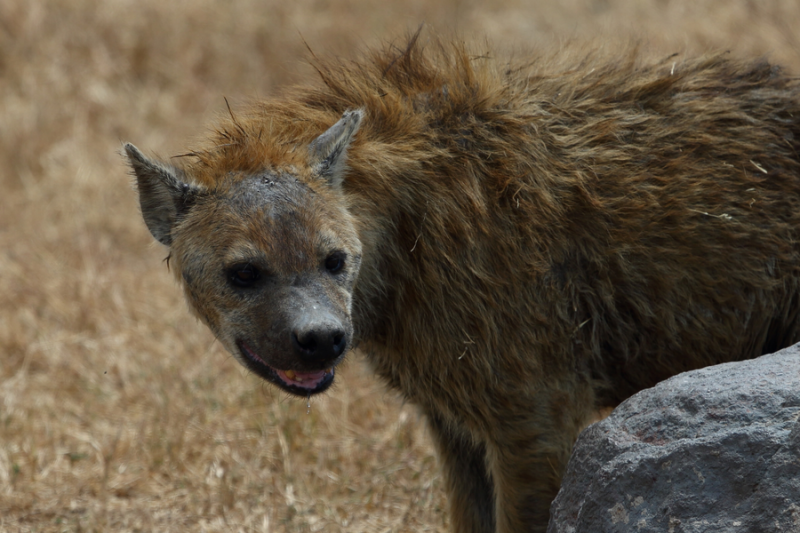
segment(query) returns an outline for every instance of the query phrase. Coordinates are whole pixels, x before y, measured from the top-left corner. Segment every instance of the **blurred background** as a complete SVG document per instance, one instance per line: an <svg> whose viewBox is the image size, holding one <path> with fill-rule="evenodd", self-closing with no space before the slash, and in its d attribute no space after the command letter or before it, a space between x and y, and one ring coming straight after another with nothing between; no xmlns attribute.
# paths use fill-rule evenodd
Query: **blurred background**
<svg viewBox="0 0 800 533"><path fill-rule="evenodd" d="M314 81L304 41L319 55L353 56L362 48L401 38L425 22L425 32L454 32L469 38L488 39L496 49L535 54L537 47L568 46L570 41L590 39L604 47L634 40L660 54L695 54L722 48L738 55L764 55L798 73L800 69L800 3L795 0L293 0L1 0L0 5L0 531L51 531L402 532L448 531L441 477L421 417L370 375L357 355L351 356L332 392L309 403L286 396L241 368L189 314L163 259L167 251L154 243L140 217L134 188L120 152L122 141L131 141L149 153L167 157L183 152L225 109L224 96L234 107Z"/></svg>

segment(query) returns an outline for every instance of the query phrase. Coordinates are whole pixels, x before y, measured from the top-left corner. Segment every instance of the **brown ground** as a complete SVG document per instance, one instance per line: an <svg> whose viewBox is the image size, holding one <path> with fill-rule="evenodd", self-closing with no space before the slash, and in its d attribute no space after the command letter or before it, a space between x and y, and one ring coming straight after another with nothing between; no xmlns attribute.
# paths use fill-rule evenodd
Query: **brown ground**
<svg viewBox="0 0 800 533"><path fill-rule="evenodd" d="M545 0L449 1L306 0L8 0L0 3L0 220L0 531L139 531L338 532L447 531L441 476L420 417L374 380L354 356L331 393L306 403L287 397L243 370L188 313L163 261L165 251L154 244L139 215L136 197L118 151L124 139L164 156L178 153L224 106L223 95L235 105L312 76L303 64L304 38L317 53L350 54L355 48L400 35L424 22L436 30L456 29L466 35L487 36L496 44L515 47L559 44L574 38L598 37L608 47L617 39L639 39L663 54L723 48L738 54L764 54L800 73L800 4L795 0Z"/></svg>

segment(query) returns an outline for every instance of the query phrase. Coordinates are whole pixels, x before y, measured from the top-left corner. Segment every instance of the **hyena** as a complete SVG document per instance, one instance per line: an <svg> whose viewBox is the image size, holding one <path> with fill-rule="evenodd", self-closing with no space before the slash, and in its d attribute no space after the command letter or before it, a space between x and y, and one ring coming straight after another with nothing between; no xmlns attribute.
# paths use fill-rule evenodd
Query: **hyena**
<svg viewBox="0 0 800 533"><path fill-rule="evenodd" d="M173 164L149 159L130 143L124 146L137 181L144 221L155 238L166 246L191 308L241 364L285 391L304 397L327 390L345 355L358 345L378 375L425 413L445 473L453 531L477 533L543 531L574 439L596 411L674 374L707 365L758 356L800 341L800 91L798 81L764 60L738 60L726 54L648 60L634 49L609 57L564 51L536 59L506 60L465 44L436 41L423 46L415 36L401 47L387 45L353 61L313 60L321 81L293 89L220 121L209 140Z"/></svg>

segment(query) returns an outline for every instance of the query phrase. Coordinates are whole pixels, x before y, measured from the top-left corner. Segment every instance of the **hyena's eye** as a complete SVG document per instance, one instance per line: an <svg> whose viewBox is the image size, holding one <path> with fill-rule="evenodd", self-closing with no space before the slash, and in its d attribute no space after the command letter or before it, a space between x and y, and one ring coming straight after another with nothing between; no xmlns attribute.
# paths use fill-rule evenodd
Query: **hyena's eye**
<svg viewBox="0 0 800 533"><path fill-rule="evenodd" d="M259 269L248 263L235 265L228 270L228 278L233 285L240 288L248 288L253 286L260 277L260 273Z"/></svg>
<svg viewBox="0 0 800 533"><path fill-rule="evenodd" d="M325 261L325 267L328 272L332 274L335 274L341 271L345 264L346 254L342 252L335 252L329 255Z"/></svg>

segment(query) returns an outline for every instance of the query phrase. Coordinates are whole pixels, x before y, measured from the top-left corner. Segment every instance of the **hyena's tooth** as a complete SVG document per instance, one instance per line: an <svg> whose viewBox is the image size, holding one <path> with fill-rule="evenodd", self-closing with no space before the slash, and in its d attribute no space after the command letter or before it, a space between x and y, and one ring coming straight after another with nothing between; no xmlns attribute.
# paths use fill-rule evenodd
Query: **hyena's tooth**
<svg viewBox="0 0 800 533"><path fill-rule="evenodd" d="M285 374L289 379L294 380L295 380L296 376L296 373L292 370L287 370L286 369Z"/></svg>

